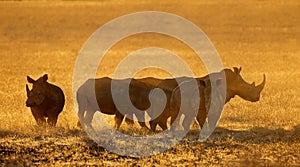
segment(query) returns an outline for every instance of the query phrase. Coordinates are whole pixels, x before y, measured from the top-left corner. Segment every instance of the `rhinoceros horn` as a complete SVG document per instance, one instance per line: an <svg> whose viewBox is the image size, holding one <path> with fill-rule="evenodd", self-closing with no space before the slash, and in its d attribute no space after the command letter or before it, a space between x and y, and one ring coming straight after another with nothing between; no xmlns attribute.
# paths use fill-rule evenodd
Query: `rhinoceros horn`
<svg viewBox="0 0 300 167"><path fill-rule="evenodd" d="M263 79L262 83L257 86L256 86L259 90L261 92L265 85L266 79L266 77L264 73L263 75Z"/></svg>
<svg viewBox="0 0 300 167"><path fill-rule="evenodd" d="M28 85L26 83L26 92L29 92L30 91Z"/></svg>
<svg viewBox="0 0 300 167"><path fill-rule="evenodd" d="M27 96L29 94L30 90L27 84L26 85L26 90Z"/></svg>

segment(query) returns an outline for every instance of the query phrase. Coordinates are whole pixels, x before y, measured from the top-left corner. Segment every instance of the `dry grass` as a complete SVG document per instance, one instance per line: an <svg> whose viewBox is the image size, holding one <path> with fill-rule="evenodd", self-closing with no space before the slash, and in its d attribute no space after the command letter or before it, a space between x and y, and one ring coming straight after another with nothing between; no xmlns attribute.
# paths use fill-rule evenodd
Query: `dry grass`
<svg viewBox="0 0 300 167"><path fill-rule="evenodd" d="M300 93L300 54L299 50L300 30L300 4L298 0L284 1L279 0L269 1L260 1L256 0L239 2L233 1L195 1L182 2L164 1L160 2L144 1L63 2L59 1L49 2L0 2L0 74L1 78L0 83L1 112L0 121L0 163L43 165L75 165L93 164L117 166L130 165L148 166L152 165L163 166L180 165L184 166L193 165L228 166L266 166L300 165ZM205 143L201 143L193 138L197 132L192 131L187 138L171 149L163 153L145 158L131 158L117 155L109 152L89 139L83 131L75 128L77 120L72 97L72 76L77 55L82 45L97 28L113 18L133 12L146 10L158 10L174 13L189 19L201 28L210 38L219 52L225 67L243 66L242 74L246 80L260 82L264 72L267 77L267 84L262 94L261 101L256 103L246 102L237 97L231 101L226 106L218 127L210 139ZM39 77L44 73L48 73L50 82L57 84L64 90L66 97L66 105L58 121L58 129L44 131L37 129L29 109L25 107L26 96L25 92L26 76ZM137 49L150 46L162 47L171 50L184 58L197 75L204 75L206 71L203 65L186 46L174 39L165 36L152 34L143 34L131 37L120 42L112 48L98 69L98 76L112 75L117 63L127 54ZM148 75L160 77L167 77L167 73L153 69L149 69L138 73L138 77ZM137 125L133 127L123 124L121 130L129 133L138 134L149 133L141 131Z"/></svg>

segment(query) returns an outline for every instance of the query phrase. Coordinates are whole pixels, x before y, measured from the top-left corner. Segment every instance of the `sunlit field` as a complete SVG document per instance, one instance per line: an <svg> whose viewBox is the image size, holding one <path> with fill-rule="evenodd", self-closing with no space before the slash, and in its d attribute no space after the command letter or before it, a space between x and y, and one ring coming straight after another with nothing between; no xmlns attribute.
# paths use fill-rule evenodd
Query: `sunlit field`
<svg viewBox="0 0 300 167"><path fill-rule="evenodd" d="M201 166L300 166L300 42L300 2L296 0L284 1L279 0L265 1L258 0L246 1L199 1L195 0L178 2L170 1L122 1L93 1L89 2L49 1L38 2L32 1L0 2L0 111L0 166L7 164L16 165L52 165L57 166L68 165L131 166L188 166L192 165ZM149 157L133 158L112 153L91 140L85 132L76 125L78 121L72 93L72 78L77 56L84 43L95 30L107 22L122 15L145 10L155 10L173 13L188 19L202 29L211 40L218 52L225 68L242 67L241 75L248 82L260 83L265 73L267 80L259 102L252 103L236 97L226 104L218 126L210 138L204 143L199 142L196 138L200 128L196 124L187 136L178 144L166 152ZM112 76L119 62L129 54L136 50L147 47L161 47L171 51L185 60L196 76L202 76L207 74L207 70L202 62L188 46L174 38L159 34L151 33L145 33L128 37L120 41L109 50L100 64L97 73L97 77ZM26 95L25 84L27 84L26 75L35 79L47 73L49 77L48 81L61 87L66 97L65 107L59 117L57 127L53 129L42 129L37 126L29 108L25 107ZM120 130L126 133L134 135L152 135L137 124L130 125L123 123ZM170 73L156 69L150 68L137 73L135 77L142 77L151 76L161 78L171 77ZM113 116L106 116L109 122L113 125Z"/></svg>

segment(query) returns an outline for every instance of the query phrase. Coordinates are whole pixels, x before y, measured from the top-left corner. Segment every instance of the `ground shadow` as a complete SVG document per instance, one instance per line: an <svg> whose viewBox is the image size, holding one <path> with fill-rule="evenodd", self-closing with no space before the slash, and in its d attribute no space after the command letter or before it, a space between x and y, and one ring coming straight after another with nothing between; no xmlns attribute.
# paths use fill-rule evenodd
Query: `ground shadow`
<svg viewBox="0 0 300 167"><path fill-rule="evenodd" d="M84 131L80 129L71 129L60 127L48 128L33 126L35 127L32 127L26 131L10 130L0 130L0 138L12 137L19 138L26 138L30 137L33 138L37 138L41 136L46 137L55 137L59 138L64 137L68 137L81 136L86 135Z"/></svg>
<svg viewBox="0 0 300 167"><path fill-rule="evenodd" d="M282 128L276 129L271 129L263 127L255 127L248 130L233 130L225 128L219 127L217 127L213 133L209 138L209 139L216 140L224 140L229 138L235 141L240 142L244 142L256 144L265 143L286 142L300 143L300 125L296 125L292 130L286 130ZM199 134L200 134L200 130L195 129L190 131L186 138L194 139L198 138Z"/></svg>
<svg viewBox="0 0 300 167"><path fill-rule="evenodd" d="M0 130L0 138L12 137L25 138L30 136L28 134L16 131L6 130Z"/></svg>

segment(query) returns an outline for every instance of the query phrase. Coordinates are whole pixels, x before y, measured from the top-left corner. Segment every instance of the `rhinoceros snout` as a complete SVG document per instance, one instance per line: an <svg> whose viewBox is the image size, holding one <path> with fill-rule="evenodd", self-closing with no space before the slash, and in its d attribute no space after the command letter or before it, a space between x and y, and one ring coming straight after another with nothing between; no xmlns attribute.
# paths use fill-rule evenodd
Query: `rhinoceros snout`
<svg viewBox="0 0 300 167"><path fill-rule="evenodd" d="M35 105L36 104L28 101L26 101L26 107L31 107Z"/></svg>
<svg viewBox="0 0 300 167"><path fill-rule="evenodd" d="M250 99L248 99L252 102L256 102L260 100L260 95L259 94L255 96L254 96Z"/></svg>
<svg viewBox="0 0 300 167"><path fill-rule="evenodd" d="M26 107L30 107L31 106L29 102L26 101Z"/></svg>
<svg viewBox="0 0 300 167"><path fill-rule="evenodd" d="M252 99L251 102L255 102L259 101L259 96L258 98Z"/></svg>

